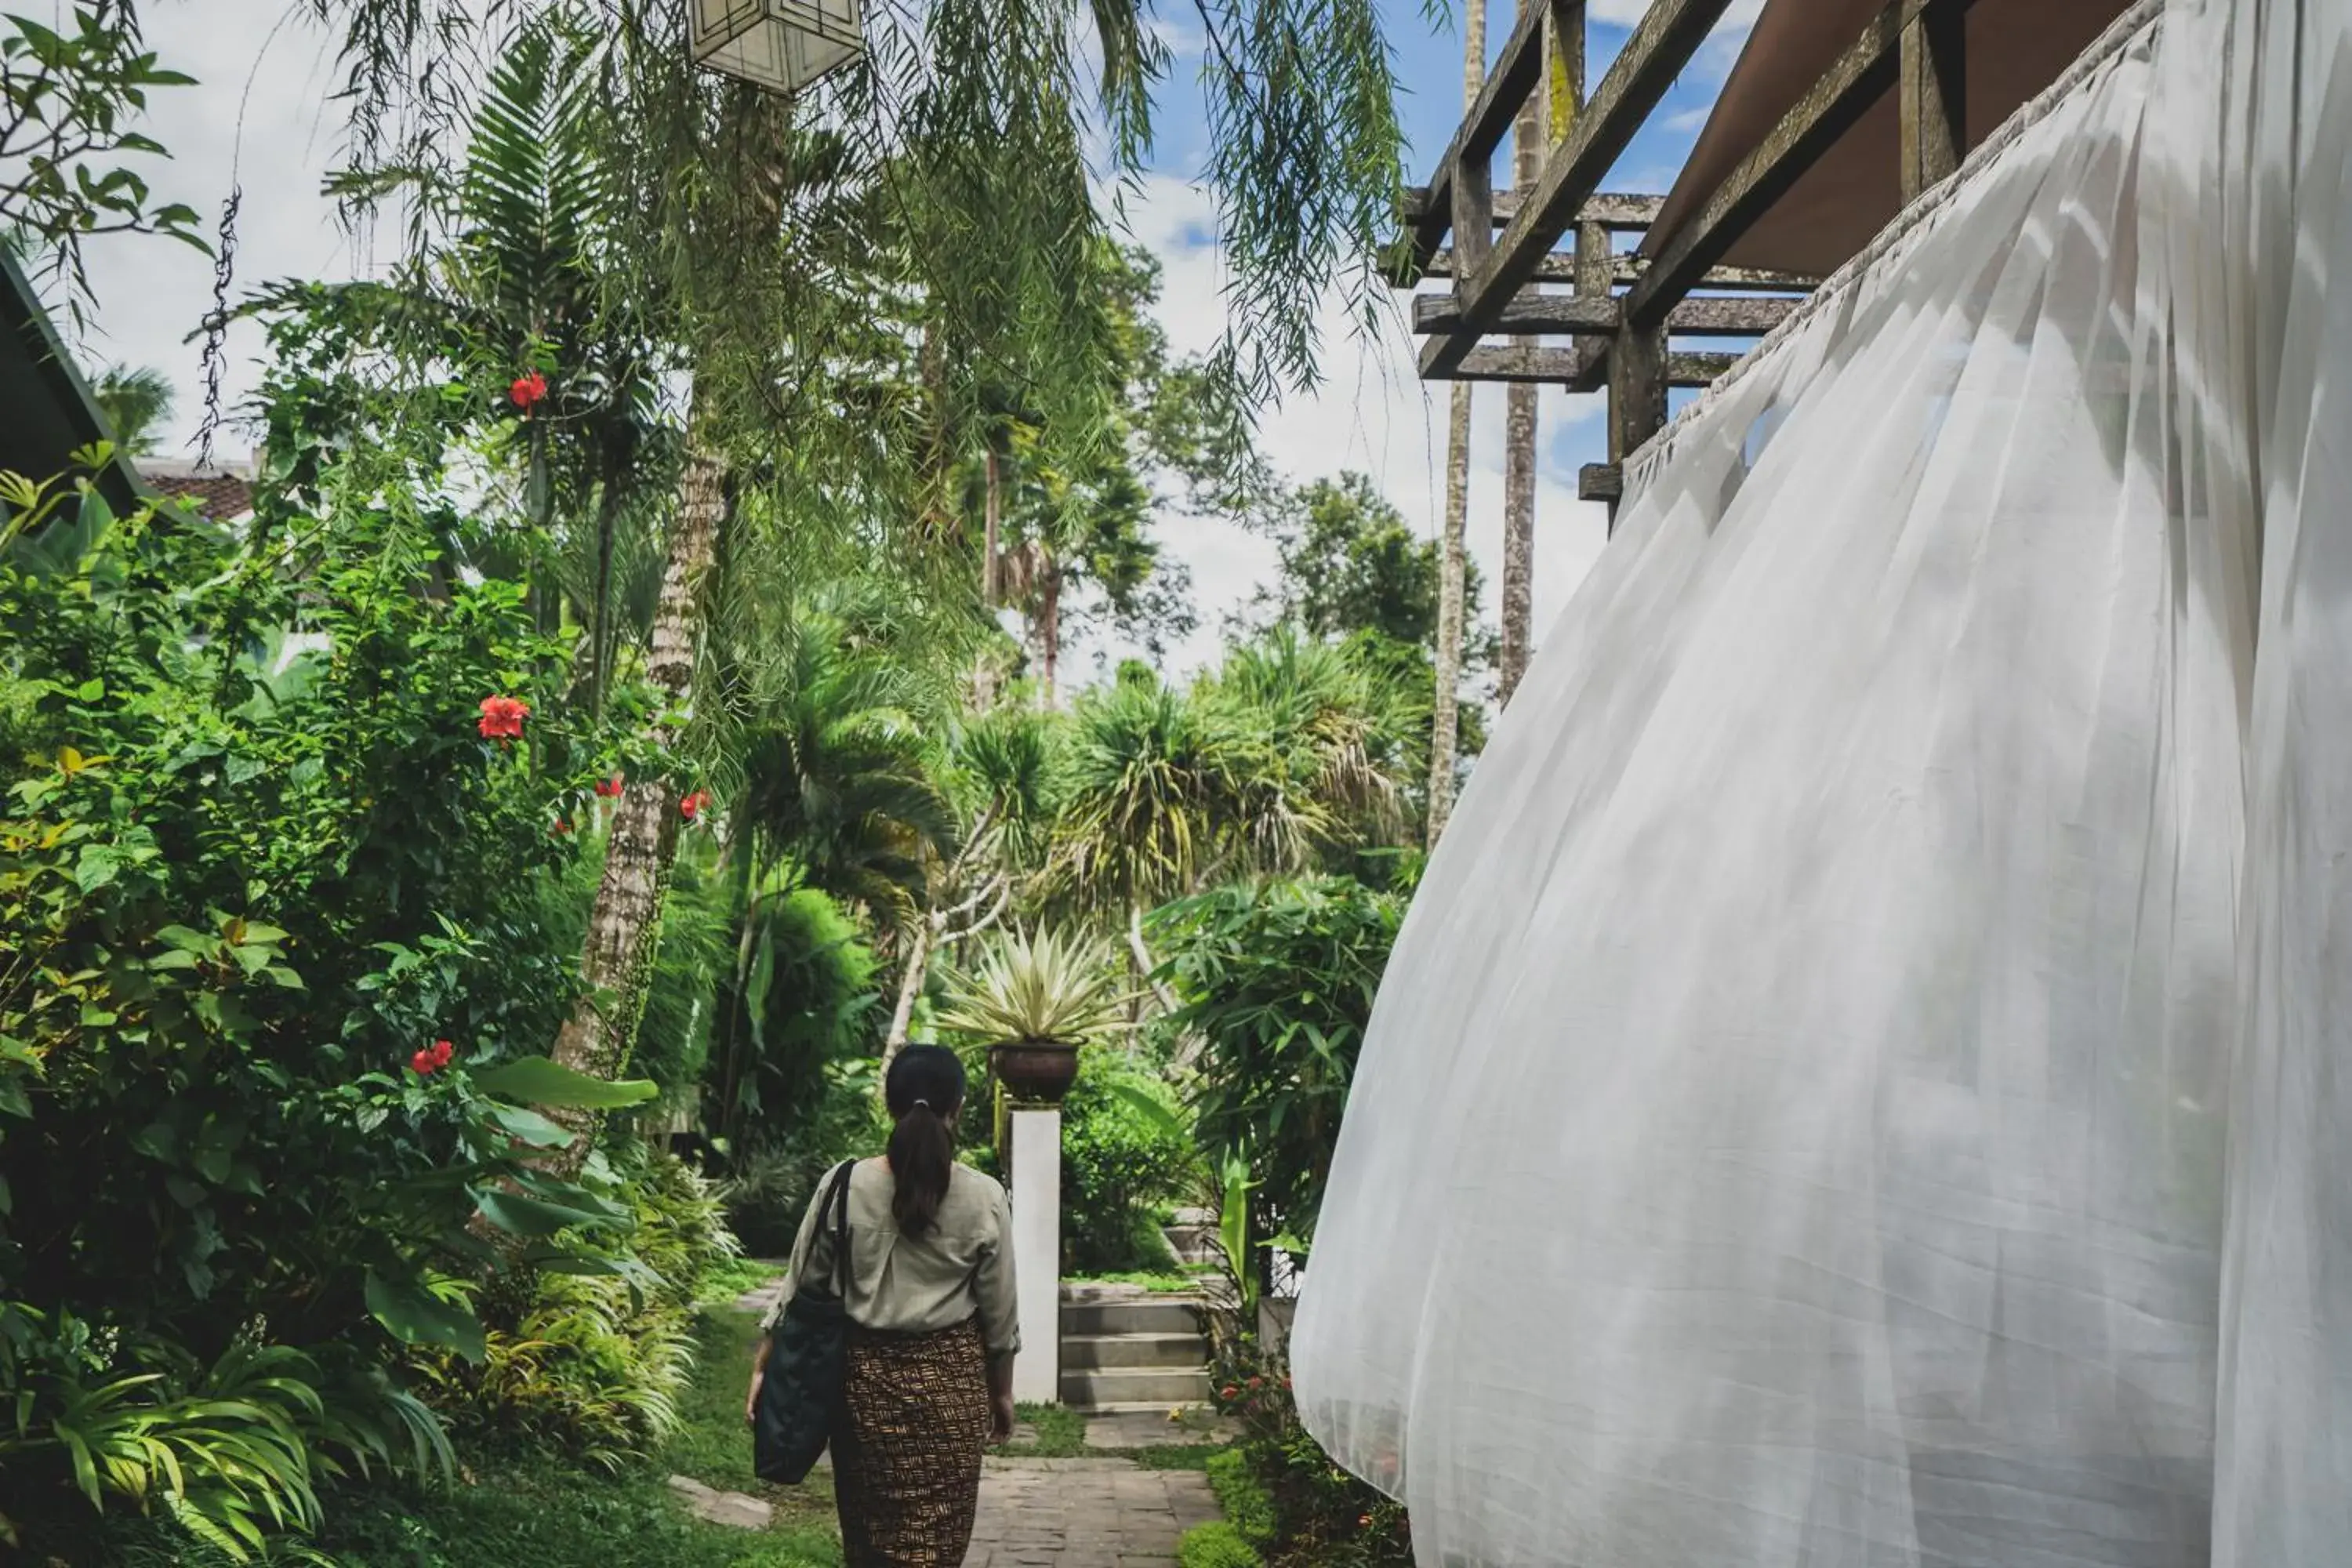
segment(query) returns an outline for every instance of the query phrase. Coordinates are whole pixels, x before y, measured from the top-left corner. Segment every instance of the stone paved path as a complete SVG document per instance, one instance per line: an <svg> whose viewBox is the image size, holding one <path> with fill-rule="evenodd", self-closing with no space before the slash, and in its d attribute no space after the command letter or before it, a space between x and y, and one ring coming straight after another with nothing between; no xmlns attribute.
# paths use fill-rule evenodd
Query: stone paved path
<svg viewBox="0 0 2352 1568"><path fill-rule="evenodd" d="M1178 1542L1184 1531L1223 1517L1204 1476L1198 1472L1150 1470L1119 1458L991 1458L986 1459L973 1541L962 1568L1176 1568ZM1179 1425L1160 1416L1121 1416L1089 1423L1087 1441L1093 1447L1137 1447L1225 1436L1219 1421L1194 1414ZM780 1279L740 1298L738 1310L765 1313L782 1289ZM705 1518L737 1502L731 1494L716 1494L716 1500L695 1497L690 1481L679 1489ZM1015 1440L1034 1441L1034 1431L1023 1430Z"/></svg>
<svg viewBox="0 0 2352 1568"><path fill-rule="evenodd" d="M1178 1541L1187 1530L1222 1517L1204 1477L1197 1472L1147 1470L1119 1458L991 1458L986 1463L974 1538L963 1568L1174 1568Z"/></svg>

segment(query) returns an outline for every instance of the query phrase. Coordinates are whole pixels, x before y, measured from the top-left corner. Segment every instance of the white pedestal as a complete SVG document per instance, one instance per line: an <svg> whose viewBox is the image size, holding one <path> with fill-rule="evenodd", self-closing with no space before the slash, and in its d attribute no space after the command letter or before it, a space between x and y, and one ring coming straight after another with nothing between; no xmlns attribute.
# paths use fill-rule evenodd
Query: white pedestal
<svg viewBox="0 0 2352 1568"><path fill-rule="evenodd" d="M1059 1195L1061 1178L1061 1113L1057 1109L1019 1110L1011 1112L1012 1214L1014 1263L1024 1347L1013 1367L1013 1393L1018 1402L1045 1404L1060 1402Z"/></svg>

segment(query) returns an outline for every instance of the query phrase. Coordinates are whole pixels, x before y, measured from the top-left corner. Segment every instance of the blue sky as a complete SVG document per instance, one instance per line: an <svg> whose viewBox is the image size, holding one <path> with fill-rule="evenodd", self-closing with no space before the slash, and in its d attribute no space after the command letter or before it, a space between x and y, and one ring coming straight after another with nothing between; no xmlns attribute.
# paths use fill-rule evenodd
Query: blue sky
<svg viewBox="0 0 2352 1568"><path fill-rule="evenodd" d="M352 277L374 264L368 246L340 230L318 184L335 154L341 122L329 98L335 81L328 39L287 0L148 0L149 38L166 62L198 77L200 86L158 96L153 130L175 157L154 179L159 194L216 215L236 167L244 184L238 288L278 277ZM1421 532L1433 537L1440 525L1446 391L1419 384L1402 316L1376 339L1356 331L1335 311L1328 314L1324 385L1266 413L1263 439L1270 458L1298 481L1355 468L1369 472ZM1197 84L1199 15L1170 0L1161 19L1180 58L1160 102L1160 141L1141 199L1129 204L1135 237L1160 255L1168 278L1162 317L1179 348L1208 346L1223 327L1214 205L1192 184L1207 135ZM158 365L180 385L179 438L192 435L199 413L197 347L186 341L210 303L211 263L159 240L108 240L92 254L101 334L84 346L89 358ZM1563 605L1604 540L1601 512L1575 500L1575 469L1601 454L1599 399L1546 390L1542 401L1542 477L1538 503L1537 616L1538 635ZM1433 29L1417 0L1381 0L1398 69L1412 178L1423 182L1460 117L1461 61L1458 17L1448 15ZM1735 58L1740 33L1760 0L1741 0L1608 182L1612 190L1664 190ZM1215 657L1218 625L1272 570L1271 547L1230 527L1172 516L1162 524L1171 549L1191 565L1203 628L1172 662L1193 668ZM1503 394L1482 388L1473 446L1470 542L1490 582L1499 581ZM1597 81L1647 0L1592 0L1590 78ZM233 336L226 392L232 404L250 386L258 336ZM1106 644L1078 650L1077 673L1127 651ZM1487 28L1495 48L1508 36L1514 13L1496 5Z"/></svg>

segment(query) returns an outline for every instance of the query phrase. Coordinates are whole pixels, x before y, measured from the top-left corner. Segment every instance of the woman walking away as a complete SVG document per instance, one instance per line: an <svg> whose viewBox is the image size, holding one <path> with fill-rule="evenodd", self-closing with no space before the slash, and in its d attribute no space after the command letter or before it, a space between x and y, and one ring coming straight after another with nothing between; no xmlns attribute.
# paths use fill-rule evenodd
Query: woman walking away
<svg viewBox="0 0 2352 1568"><path fill-rule="evenodd" d="M1019 1342L1008 1199L999 1184L954 1160L954 1127L966 1089L962 1066L952 1052L935 1046L909 1046L898 1056L886 1080L886 1101L895 1124L885 1158L860 1161L849 1173L847 1265L839 1271L849 1327L842 1409L832 1436L837 1504L847 1568L960 1568L974 1523L982 1455L989 1443L1008 1440L1013 1428L1012 1365ZM772 1334L800 1281L834 1279L835 1242L821 1189L800 1228L784 1297L762 1325ZM763 1338L754 1364L749 1407L756 1409L769 1348Z"/></svg>

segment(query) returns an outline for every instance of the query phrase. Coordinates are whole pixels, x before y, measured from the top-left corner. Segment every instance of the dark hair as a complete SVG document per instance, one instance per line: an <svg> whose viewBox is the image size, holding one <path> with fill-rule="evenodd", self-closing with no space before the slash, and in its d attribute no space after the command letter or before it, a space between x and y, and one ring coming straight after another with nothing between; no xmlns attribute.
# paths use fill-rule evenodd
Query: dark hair
<svg viewBox="0 0 2352 1568"><path fill-rule="evenodd" d="M911 1045L901 1049L887 1072L885 1088L887 1106L896 1123L887 1149L895 1184L892 1211L903 1234L920 1237L932 1228L950 1182L954 1152L949 1121L963 1100L966 1079L962 1064L952 1051L932 1045Z"/></svg>

